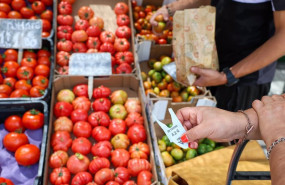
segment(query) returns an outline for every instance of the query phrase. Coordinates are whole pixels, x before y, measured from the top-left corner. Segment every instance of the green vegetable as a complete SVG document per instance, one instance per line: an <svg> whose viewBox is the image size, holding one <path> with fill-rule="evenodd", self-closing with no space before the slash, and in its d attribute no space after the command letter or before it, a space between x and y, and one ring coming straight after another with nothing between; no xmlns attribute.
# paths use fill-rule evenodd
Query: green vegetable
<svg viewBox="0 0 285 185"><path fill-rule="evenodd" d="M207 145L202 143L201 145L200 143L197 149L198 154L201 155L205 153L206 153L207 149L206 150L207 146Z"/></svg>
<svg viewBox="0 0 285 185"><path fill-rule="evenodd" d="M167 146L171 146L171 143L169 139L165 134L162 138L162 139L166 144Z"/></svg>

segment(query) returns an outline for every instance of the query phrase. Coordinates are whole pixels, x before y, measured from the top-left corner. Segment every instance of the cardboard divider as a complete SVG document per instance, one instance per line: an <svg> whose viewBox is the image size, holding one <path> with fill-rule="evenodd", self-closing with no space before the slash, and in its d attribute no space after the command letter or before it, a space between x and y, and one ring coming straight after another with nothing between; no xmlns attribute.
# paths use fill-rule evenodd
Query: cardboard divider
<svg viewBox="0 0 285 185"><path fill-rule="evenodd" d="M159 185L157 177L157 172L155 166L154 154L153 149L148 122L147 115L145 109L144 103L142 102L141 91L142 91L139 85L139 80L132 75L118 75L114 76L102 78L94 78L93 83L94 81L94 88L100 86L98 85L103 85L110 88L112 91L121 89L127 92L129 98L137 98L141 101L142 111L142 115L144 118L144 126L146 130L147 136L147 143L149 146L151 151L149 157L150 163L152 167L152 171L154 183L155 184ZM50 114L50 128L48 134L48 138L46 155L45 162L44 173L45 171L43 185L50 185L49 176L52 170L48 165L49 157L52 153L51 142L51 136L53 133L53 123L56 119L53 114L53 108L56 101L56 95L60 90L65 89L72 89L76 85L82 83L88 84L88 78L81 76L66 76L55 79L53 86ZM92 154L88 154L87 157L92 161ZM93 145L94 140L91 136L89 139ZM72 152L70 148L68 151L69 157ZM74 138L73 134L70 135Z"/></svg>

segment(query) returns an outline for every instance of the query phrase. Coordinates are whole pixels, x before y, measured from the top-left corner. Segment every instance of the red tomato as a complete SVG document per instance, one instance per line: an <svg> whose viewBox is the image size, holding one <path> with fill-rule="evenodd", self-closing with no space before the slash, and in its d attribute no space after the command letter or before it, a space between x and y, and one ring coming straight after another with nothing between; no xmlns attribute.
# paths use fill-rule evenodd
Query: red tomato
<svg viewBox="0 0 285 185"><path fill-rule="evenodd" d="M142 171L146 170L149 171L151 170L151 166L149 162L145 159L130 159L128 163L128 168L131 175L131 176L135 177L136 176Z"/></svg>
<svg viewBox="0 0 285 185"><path fill-rule="evenodd" d="M34 86L30 89L29 93L31 97L40 97L44 95L45 93L45 88L38 86Z"/></svg>
<svg viewBox="0 0 285 185"><path fill-rule="evenodd" d="M128 151L124 149L115 149L115 150L111 152L111 160L112 164L116 167L126 167L130 158L130 155Z"/></svg>
<svg viewBox="0 0 285 185"><path fill-rule="evenodd" d="M97 53L99 51L97 49L93 49L91 48L87 50L86 53Z"/></svg>
<svg viewBox="0 0 285 185"><path fill-rule="evenodd" d="M22 66L18 68L17 73L17 78L19 79L30 80L32 79L34 75L34 71L33 68L25 66Z"/></svg>
<svg viewBox="0 0 285 185"><path fill-rule="evenodd" d="M56 63L60 66L68 66L69 62L70 54L67 52L63 51L59 51L56 55Z"/></svg>
<svg viewBox="0 0 285 185"><path fill-rule="evenodd" d="M45 49L42 49L38 50L37 55L38 58L43 57L50 57L51 56L51 52L48 50L44 48Z"/></svg>
<svg viewBox="0 0 285 185"><path fill-rule="evenodd" d="M10 132L16 132L14 131L24 132L25 129L22 123L22 120L20 116L16 115L12 115L8 117L7 117L4 122L5 129Z"/></svg>
<svg viewBox="0 0 285 185"><path fill-rule="evenodd" d="M52 136L51 141L51 145L54 151L62 150L66 152L67 152L69 148L70 148L72 144L72 140L70 136L69 132L65 131L56 131Z"/></svg>
<svg viewBox="0 0 285 185"><path fill-rule="evenodd" d="M35 86L39 86L45 88L47 88L49 84L49 80L45 77L41 75L37 75L39 76L35 76L32 81L32 85Z"/></svg>
<svg viewBox="0 0 285 185"><path fill-rule="evenodd" d="M110 122L109 129L113 136L114 135L121 133L125 133L127 129L125 121L121 119L114 119Z"/></svg>
<svg viewBox="0 0 285 185"><path fill-rule="evenodd" d="M73 134L77 137L83 137L87 138L91 136L92 129L91 125L87 122L83 121L80 121L76 122L73 128ZM78 110L80 110L79 108Z"/></svg>
<svg viewBox="0 0 285 185"><path fill-rule="evenodd" d="M23 58L21 61L21 66L25 66L30 67L34 69L37 65L37 62L35 58Z"/></svg>
<svg viewBox="0 0 285 185"><path fill-rule="evenodd" d="M84 155L80 154L81 153L76 153L76 154L71 156L68 160L67 163L67 167L72 174L78 174L76 173L87 171L90 163L89 159Z"/></svg>
<svg viewBox="0 0 285 185"><path fill-rule="evenodd" d="M8 14L2 11L0 11L0 18L7 18L8 16L6 15Z"/></svg>
<svg viewBox="0 0 285 185"><path fill-rule="evenodd" d="M21 133L11 132L6 135L5 136L3 139L3 144L4 146L8 151L15 152L19 147L29 143L28 137L25 134Z"/></svg>
<svg viewBox="0 0 285 185"><path fill-rule="evenodd" d="M110 55L114 55L115 53L116 52L114 47L112 43L105 42L107 43L103 43L100 47L100 52L108 52L112 54Z"/></svg>
<svg viewBox="0 0 285 185"><path fill-rule="evenodd" d="M108 159L107 158L99 157L95 157L91 162L89 166L89 171L93 174L94 174L98 171L103 168L110 168L110 163Z"/></svg>
<svg viewBox="0 0 285 185"><path fill-rule="evenodd" d="M130 127L127 133L128 138L130 139L133 144L140 142L144 142L145 141L147 136L146 135L146 131L143 125L138 124L134 124L134 125Z"/></svg>
<svg viewBox="0 0 285 185"><path fill-rule="evenodd" d="M21 89L17 89L15 90L10 94L10 98L24 98L29 97L29 92L27 90Z"/></svg>
<svg viewBox="0 0 285 185"><path fill-rule="evenodd" d="M93 90L93 98L97 99L98 98L107 98L111 95L111 91L110 88L106 87L102 85L98 87Z"/></svg>
<svg viewBox="0 0 285 185"><path fill-rule="evenodd" d="M58 40L62 39L71 40L71 35L73 31L73 28L70 26L58 26L57 29L57 34Z"/></svg>
<svg viewBox="0 0 285 185"><path fill-rule="evenodd" d="M161 44L167 44L167 43L166 39L162 39L162 38L158 40L158 43Z"/></svg>
<svg viewBox="0 0 285 185"><path fill-rule="evenodd" d="M82 30L86 31L89 26L89 22L87 20L79 19L80 20L76 21L75 26L74 25L75 30Z"/></svg>
<svg viewBox="0 0 285 185"><path fill-rule="evenodd" d="M54 122L53 124L54 128L53 127L54 131L65 131L72 132L73 128L73 124L71 120L67 117L64 116L57 118Z"/></svg>
<svg viewBox="0 0 285 185"><path fill-rule="evenodd" d="M73 107L70 103L66 102L57 102L54 107L54 114L57 118L61 116L68 116L66 117L70 116L72 111L73 111Z"/></svg>
<svg viewBox="0 0 285 185"><path fill-rule="evenodd" d="M111 106L111 103L109 99L105 98L98 98L100 99L96 99L92 104L92 107L94 111L102 111L107 113L107 111L108 113Z"/></svg>
<svg viewBox="0 0 285 185"><path fill-rule="evenodd" d="M45 38L49 36L50 36L50 32L42 32L42 37Z"/></svg>
<svg viewBox="0 0 285 185"><path fill-rule="evenodd" d="M29 166L34 164L38 162L40 157L40 151L38 147L32 144L25 144L27 145L23 145L16 150L15 154L15 158L18 164L25 166Z"/></svg>
<svg viewBox="0 0 285 185"><path fill-rule="evenodd" d="M22 89L28 91L30 90L32 86L31 87L30 81L24 80L20 80L16 82L15 85L15 89Z"/></svg>
<svg viewBox="0 0 285 185"><path fill-rule="evenodd" d="M93 11L90 7L86 6L82 6L78 11L78 15L80 19L88 20L94 16L94 12Z"/></svg>
<svg viewBox="0 0 285 185"><path fill-rule="evenodd" d="M46 6L50 6L53 5L53 0L41 0L41 2L43 2Z"/></svg>
<svg viewBox="0 0 285 185"><path fill-rule="evenodd" d="M74 176L72 180L71 185L86 185L88 183L93 181L93 179L92 175L88 172L80 172L78 173Z"/></svg>
<svg viewBox="0 0 285 185"><path fill-rule="evenodd" d="M62 66L64 67L60 67L58 70L58 73L61 75L68 75L69 73L69 67L67 66Z"/></svg>
<svg viewBox="0 0 285 185"><path fill-rule="evenodd" d="M43 19L48 20L50 22L52 22L53 18L53 12L50 10L46 10L42 12L40 16L42 20Z"/></svg>
<svg viewBox="0 0 285 185"><path fill-rule="evenodd" d="M15 19L21 19L22 17L22 15L17 11L10 11L8 14L8 18Z"/></svg>
<svg viewBox="0 0 285 185"><path fill-rule="evenodd" d="M129 51L124 51L126 52L117 52L115 56L116 62L116 64L121 65L119 64L125 63L132 64L134 62L134 58L133 53Z"/></svg>
<svg viewBox="0 0 285 185"><path fill-rule="evenodd" d="M141 103L139 99L131 99L129 98L125 103L124 105L128 113L136 112L140 114L141 114L142 110Z"/></svg>
<svg viewBox="0 0 285 185"><path fill-rule="evenodd" d="M67 152L60 150L58 150L51 154L50 158L49 159L49 167L54 168L58 168L62 167L66 165L68 159L68 155Z"/></svg>
<svg viewBox="0 0 285 185"><path fill-rule="evenodd" d="M5 63L7 61L17 61L18 57L18 52L16 50L12 49L7 49L4 53L5 57L4 58Z"/></svg>
<svg viewBox="0 0 285 185"><path fill-rule="evenodd" d="M144 123L144 118L141 116L142 115L136 112L132 112L128 114L126 119L125 120L128 127L130 127L135 124L139 124L143 125Z"/></svg>
<svg viewBox="0 0 285 185"><path fill-rule="evenodd" d="M60 51L71 52L73 48L73 43L69 40L61 39L63 40L60 40L57 44L57 49Z"/></svg>
<svg viewBox="0 0 285 185"><path fill-rule="evenodd" d="M89 115L88 118L88 122L94 127L98 126L99 125L103 126L108 127L110 123L110 119L109 115L102 111L97 111L99 112L94 112Z"/></svg>
<svg viewBox="0 0 285 185"><path fill-rule="evenodd" d="M23 58L30 58L37 59L37 55L34 50L30 49L29 50L25 50L23 54Z"/></svg>
<svg viewBox="0 0 285 185"><path fill-rule="evenodd" d="M152 180L152 173L149 171L146 170L142 171L138 174L137 179L137 181L138 185L151 185L152 183L151 178Z"/></svg>
<svg viewBox="0 0 285 185"><path fill-rule="evenodd" d="M26 6L26 2L23 0L13 0L11 4L12 8L17 11L20 11L20 9Z"/></svg>
<svg viewBox="0 0 285 185"><path fill-rule="evenodd" d="M28 19L32 18L35 14L34 12L31 8L27 7L22 7L24 8L21 8L20 12L23 17L24 18Z"/></svg>
<svg viewBox="0 0 285 185"><path fill-rule="evenodd" d="M12 88L13 89L17 80L15 78L9 77L7 77L3 80L3 84L5 84Z"/></svg>
<svg viewBox="0 0 285 185"><path fill-rule="evenodd" d="M99 142L100 141L109 141L111 137L111 133L106 127L102 126L99 126L95 127L92 131L92 136L95 140Z"/></svg>
<svg viewBox="0 0 285 185"><path fill-rule="evenodd" d="M131 66L129 66L131 65L127 63L123 63L119 65L116 69L116 73L119 74L127 74L132 73L132 69L133 70Z"/></svg>
<svg viewBox="0 0 285 185"><path fill-rule="evenodd" d="M81 97L76 97L72 102L72 103L74 110L78 109L82 109L86 111L87 113L90 110L91 104L90 100L84 96L79 96Z"/></svg>
<svg viewBox="0 0 285 185"><path fill-rule="evenodd" d="M89 24L92 26L97 26L101 29L99 30L103 30L104 26L104 22L103 19L97 16L92 17L89 21Z"/></svg>
<svg viewBox="0 0 285 185"><path fill-rule="evenodd" d="M40 1L34 1L31 7L32 7L32 8L36 14L40 14L46 9L45 4Z"/></svg>
<svg viewBox="0 0 285 185"><path fill-rule="evenodd" d="M70 183L71 175L68 169L64 167L59 167L61 168L57 168L53 169L52 173L50 175L50 182L53 184L68 184Z"/></svg>
<svg viewBox="0 0 285 185"><path fill-rule="evenodd" d="M150 150L149 146L146 143L140 142L136 144L132 144L134 145L130 146L129 151L130 154L132 159L134 158L143 159L148 159L149 153L150 155Z"/></svg>
<svg viewBox="0 0 285 185"><path fill-rule="evenodd" d="M61 1L58 5L58 13L64 15L71 15L72 13L72 5L70 3L63 1Z"/></svg>
<svg viewBox="0 0 285 185"><path fill-rule="evenodd" d="M0 87L0 93L6 94L8 97L10 95L12 91L11 87L7 86L9 85L1 84Z"/></svg>
<svg viewBox="0 0 285 185"><path fill-rule="evenodd" d="M114 46L115 50L119 52L120 51L128 51L130 48L130 44L126 38L119 38L115 40Z"/></svg>
<svg viewBox="0 0 285 185"><path fill-rule="evenodd" d="M24 113L24 115L22 117L22 123L25 128L29 129L34 130L38 129L42 127L44 123L44 117L43 113L40 112L40 111L33 109L30 110Z"/></svg>
<svg viewBox="0 0 285 185"><path fill-rule="evenodd" d="M101 33L101 28L97 26L93 25L92 25L88 27L86 31L86 32L89 37L99 37Z"/></svg>
<svg viewBox="0 0 285 185"><path fill-rule="evenodd" d="M88 117L88 112L86 110L82 109L75 109L77 110L73 110L71 114L71 119L73 123L75 123L79 121L87 121Z"/></svg>
<svg viewBox="0 0 285 185"><path fill-rule="evenodd" d="M48 57L43 56L45 57L39 57L38 60L38 64L40 64L45 65L49 67L50 65L50 58Z"/></svg>
<svg viewBox="0 0 285 185"><path fill-rule="evenodd" d="M118 182L114 181L110 181L105 185L120 185Z"/></svg>
<svg viewBox="0 0 285 185"><path fill-rule="evenodd" d="M74 154L75 153L80 153L84 155L86 155L90 153L92 144L91 143L89 140L83 137L79 137L74 140L73 140L71 148Z"/></svg>
<svg viewBox="0 0 285 185"><path fill-rule="evenodd" d="M101 141L93 145L91 149L91 154L92 152L93 156L95 156L107 158L111 155L112 146L110 142L108 141Z"/></svg>
<svg viewBox="0 0 285 185"><path fill-rule="evenodd" d="M37 65L35 68L35 75L40 75L45 77L49 77L50 72L50 68L48 66L40 64L41 65Z"/></svg>
<svg viewBox="0 0 285 185"><path fill-rule="evenodd" d="M114 8L115 14L117 15L124 14L128 14L129 10L128 5L127 4L123 2L120 2L116 4Z"/></svg>
<svg viewBox="0 0 285 185"><path fill-rule="evenodd" d="M14 185L14 184L11 180L3 178L4 177L0 177L0 184L7 185Z"/></svg>
<svg viewBox="0 0 285 185"><path fill-rule="evenodd" d="M129 26L130 22L129 16L124 14L120 14L122 15L118 15L117 18L117 25L120 26Z"/></svg>
<svg viewBox="0 0 285 185"><path fill-rule="evenodd" d="M130 179L130 175L128 169L124 167L117 167L114 172L115 174L115 181L119 183L120 184L122 184Z"/></svg>
<svg viewBox="0 0 285 185"><path fill-rule="evenodd" d="M104 169L101 169L96 173L94 178L95 182L99 185L103 185L109 181L115 180L114 179L114 172L110 169L106 168L102 168Z"/></svg>
<svg viewBox="0 0 285 185"><path fill-rule="evenodd" d="M58 15L57 18L57 23L60 25L67 25L72 26L73 22L73 17L70 15Z"/></svg>
<svg viewBox="0 0 285 185"><path fill-rule="evenodd" d="M88 85L86 84L79 84L75 86L74 85L73 92L76 96L83 96L88 97Z"/></svg>
<svg viewBox="0 0 285 185"><path fill-rule="evenodd" d="M88 37L87 43L86 44L89 49L95 49L99 50L100 46L101 46L101 42L98 37Z"/></svg>
<svg viewBox="0 0 285 185"><path fill-rule="evenodd" d="M49 23L51 22L45 19L41 19L42 21L42 26L43 24L42 29L42 31L45 32L50 32L50 31L52 27L51 23Z"/></svg>
<svg viewBox="0 0 285 185"><path fill-rule="evenodd" d="M5 77L16 77L18 68L19 68L19 64L16 62L14 62L18 60L17 59L14 61L6 61L1 69L2 72Z"/></svg>
<svg viewBox="0 0 285 185"><path fill-rule="evenodd" d="M122 185L136 185L136 183L134 181L130 180L128 181L127 181Z"/></svg>
<svg viewBox="0 0 285 185"><path fill-rule="evenodd" d="M118 38L124 38L129 39L131 36L131 29L127 26L119 26L116 30L116 31L115 33Z"/></svg>
<svg viewBox="0 0 285 185"><path fill-rule="evenodd" d="M87 52L88 49L85 43L79 42L75 42L73 45L73 52L78 53L83 53Z"/></svg>
<svg viewBox="0 0 285 185"><path fill-rule="evenodd" d="M114 43L115 39L115 36L112 32L108 31L103 31L100 35L100 40L104 43L108 42L109 43Z"/></svg>
<svg viewBox="0 0 285 185"><path fill-rule="evenodd" d="M11 10L11 9L9 5L5 3L0 2L0 11L5 12L7 15Z"/></svg>

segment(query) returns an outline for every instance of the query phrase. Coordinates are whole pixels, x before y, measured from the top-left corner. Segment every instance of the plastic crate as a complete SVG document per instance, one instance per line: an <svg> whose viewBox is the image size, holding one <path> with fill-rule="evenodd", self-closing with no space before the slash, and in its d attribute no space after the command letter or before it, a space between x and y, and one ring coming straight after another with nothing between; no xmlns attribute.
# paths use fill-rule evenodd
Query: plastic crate
<svg viewBox="0 0 285 185"><path fill-rule="evenodd" d="M42 138L40 146L40 158L38 163L39 163L36 177L35 178L33 185L38 185L42 184L43 174L43 170L45 158L46 148L47 137L49 120L49 116L48 107L46 103L47 102L37 100L32 102L31 101L11 102L0 102L0 123L2 124L7 117L11 115L22 115L27 111L32 109L36 109L40 111L44 114L44 124L42 128ZM1 164L0 162L0 177L1 175ZM19 174L12 174L16 176L21 175ZM2 138L1 136L0 134L0 138Z"/></svg>

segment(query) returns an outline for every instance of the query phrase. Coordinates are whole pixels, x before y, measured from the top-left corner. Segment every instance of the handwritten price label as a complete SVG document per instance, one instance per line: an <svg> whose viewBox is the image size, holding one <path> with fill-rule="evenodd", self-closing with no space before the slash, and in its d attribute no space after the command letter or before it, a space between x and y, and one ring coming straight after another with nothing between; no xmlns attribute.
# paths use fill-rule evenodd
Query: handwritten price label
<svg viewBox="0 0 285 185"><path fill-rule="evenodd" d="M0 19L0 47L3 48L17 48L34 49L38 49L42 47L42 36L41 38L42 30L42 22L41 20L37 20L15 19Z"/></svg>

